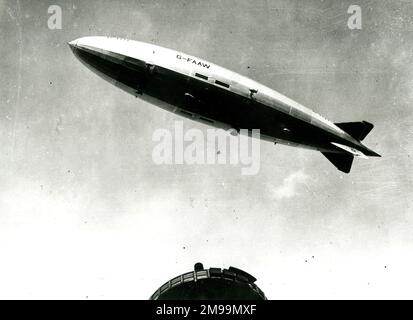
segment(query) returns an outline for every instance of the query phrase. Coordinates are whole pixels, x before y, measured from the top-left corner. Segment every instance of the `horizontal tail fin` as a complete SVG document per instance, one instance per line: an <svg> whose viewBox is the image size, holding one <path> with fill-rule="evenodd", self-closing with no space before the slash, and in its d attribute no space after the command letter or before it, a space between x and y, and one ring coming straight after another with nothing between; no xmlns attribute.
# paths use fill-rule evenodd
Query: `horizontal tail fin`
<svg viewBox="0 0 413 320"><path fill-rule="evenodd" d="M323 155L339 170L345 173L349 173L350 172L354 157L350 154L330 153L326 152L322 152Z"/></svg>
<svg viewBox="0 0 413 320"><path fill-rule="evenodd" d="M368 157L362 152L351 147L341 144L333 142L331 142L331 144L350 154L354 156L360 157L366 159L368 159Z"/></svg>
<svg viewBox="0 0 413 320"><path fill-rule="evenodd" d="M335 123L336 127L337 126L347 133L355 139L359 141L362 141L370 132L374 127L374 125L366 121L361 121L363 122L353 122L339 123Z"/></svg>

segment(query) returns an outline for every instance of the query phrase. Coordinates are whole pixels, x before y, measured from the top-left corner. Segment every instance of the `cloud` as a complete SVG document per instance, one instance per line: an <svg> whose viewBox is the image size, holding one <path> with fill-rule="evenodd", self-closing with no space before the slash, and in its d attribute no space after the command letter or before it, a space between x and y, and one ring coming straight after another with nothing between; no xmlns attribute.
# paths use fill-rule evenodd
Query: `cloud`
<svg viewBox="0 0 413 320"><path fill-rule="evenodd" d="M283 180L283 184L274 190L274 194L276 198L280 200L283 199L288 199L296 195L298 187L306 182L309 178L309 176L302 171L298 171L291 174Z"/></svg>

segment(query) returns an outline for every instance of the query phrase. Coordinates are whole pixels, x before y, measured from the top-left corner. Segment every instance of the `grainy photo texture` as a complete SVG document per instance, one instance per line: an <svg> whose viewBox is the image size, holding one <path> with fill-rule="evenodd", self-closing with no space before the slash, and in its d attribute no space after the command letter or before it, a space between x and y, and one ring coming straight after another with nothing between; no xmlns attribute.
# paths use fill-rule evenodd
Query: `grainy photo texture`
<svg viewBox="0 0 413 320"><path fill-rule="evenodd" d="M273 299L412 299L413 199L412 153L413 149L413 2L369 0L214 0L208 1L124 0L120 1L100 0L0 0L0 299L139 299L160 298L166 280L168 289L180 281L177 276L189 271L188 282L209 278L236 279L236 287L249 286L251 295Z"/></svg>

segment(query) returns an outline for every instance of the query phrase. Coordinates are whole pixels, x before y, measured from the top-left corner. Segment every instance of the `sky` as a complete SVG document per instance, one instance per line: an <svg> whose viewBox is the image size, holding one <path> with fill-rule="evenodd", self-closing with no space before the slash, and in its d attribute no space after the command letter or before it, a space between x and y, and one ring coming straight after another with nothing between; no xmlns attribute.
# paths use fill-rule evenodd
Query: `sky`
<svg viewBox="0 0 413 320"><path fill-rule="evenodd" d="M228 1L140 1L76 0L56 1L0 0L0 146L0 299L148 299L156 289L169 279L191 270L197 261L207 267L237 267L252 274L269 299L412 298L413 200L412 152L413 148L413 37L413 3L409 1L324 1L320 0ZM207 130L207 126L186 120L133 97L102 80L79 63L67 45L68 41L91 35L115 36L152 43L200 57L254 79L299 102L335 122L368 121L376 126L363 142L383 157L368 160L356 159L349 176L340 172L318 152L262 142L259 174L243 176L238 165L156 165L152 159L154 130L161 128L173 131L175 120L183 120L185 129ZM362 30L349 30L347 23L350 4L358 4L362 10ZM56 4L62 8L62 30L50 30L48 7Z"/></svg>

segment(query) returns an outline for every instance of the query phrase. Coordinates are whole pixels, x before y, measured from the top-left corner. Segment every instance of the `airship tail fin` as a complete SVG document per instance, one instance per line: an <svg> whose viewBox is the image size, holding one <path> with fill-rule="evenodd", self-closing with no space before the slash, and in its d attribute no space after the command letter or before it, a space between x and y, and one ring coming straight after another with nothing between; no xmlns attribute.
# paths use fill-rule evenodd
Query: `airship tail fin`
<svg viewBox="0 0 413 320"><path fill-rule="evenodd" d="M350 172L354 157L353 155L349 154L334 153L322 152L323 155L339 170L345 173L349 173Z"/></svg>
<svg viewBox="0 0 413 320"><path fill-rule="evenodd" d="M362 121L360 122L353 122L339 123L335 123L336 127L337 126L354 138L359 141L362 141L370 132L374 127L374 125L366 121Z"/></svg>

